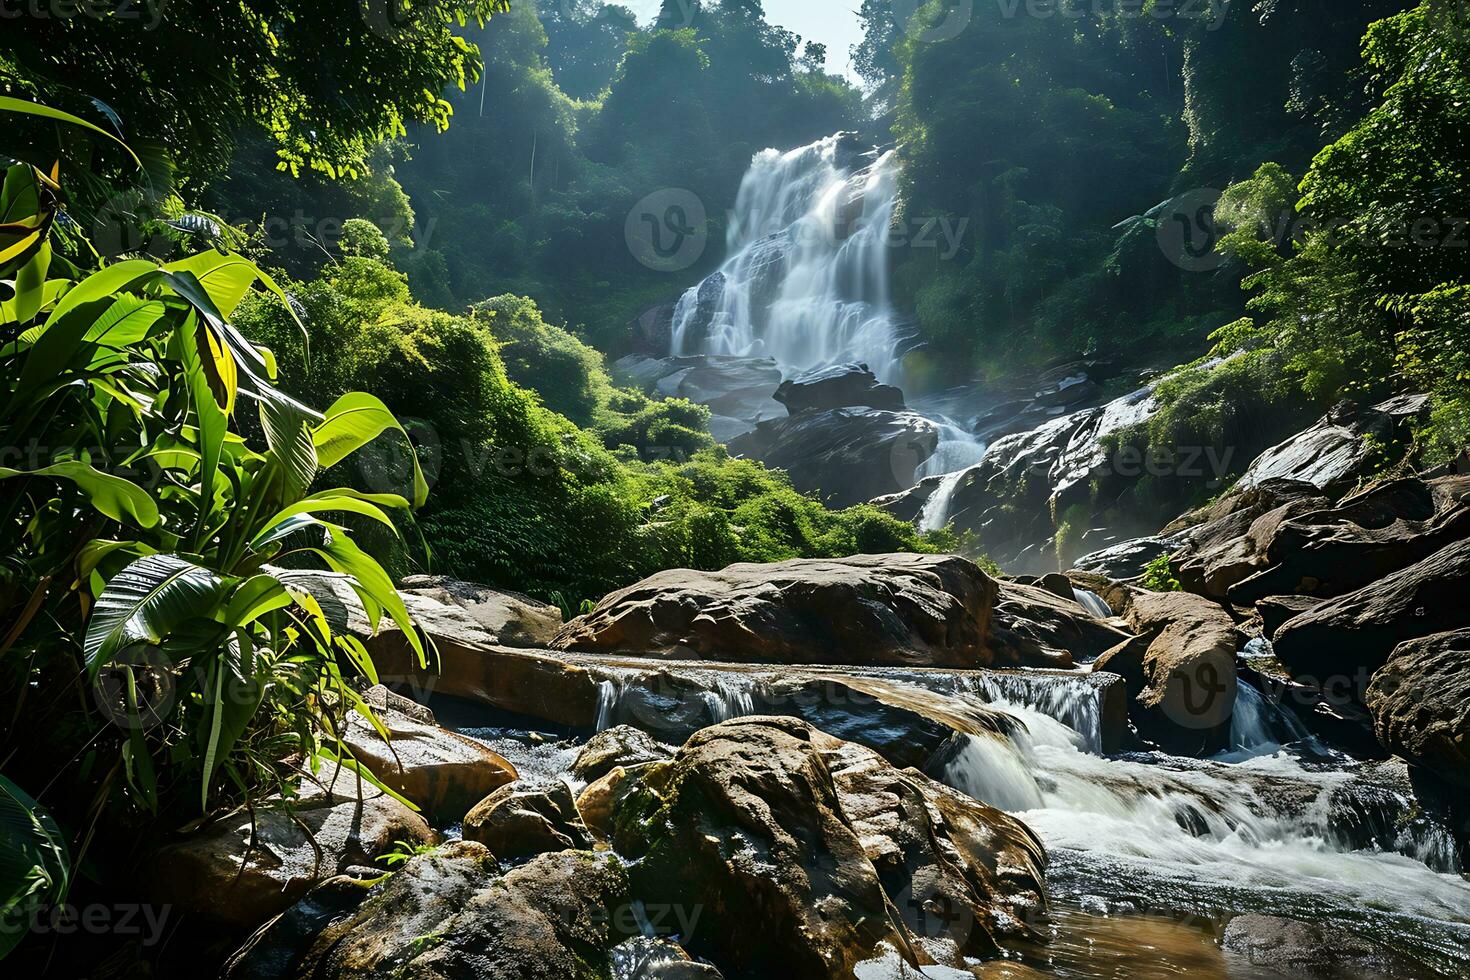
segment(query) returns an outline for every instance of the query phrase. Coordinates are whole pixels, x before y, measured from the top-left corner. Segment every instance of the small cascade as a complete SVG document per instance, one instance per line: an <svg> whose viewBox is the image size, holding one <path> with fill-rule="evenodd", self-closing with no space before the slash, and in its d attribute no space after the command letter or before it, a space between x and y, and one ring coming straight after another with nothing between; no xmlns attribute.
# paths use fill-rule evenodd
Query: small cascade
<svg viewBox="0 0 1470 980"><path fill-rule="evenodd" d="M712 689L704 692L703 697L709 708L711 718L718 723L741 717L747 717L758 713L755 704L755 684L745 677L720 675L713 682Z"/></svg>
<svg viewBox="0 0 1470 980"><path fill-rule="evenodd" d="M613 720L615 711L622 694L622 685L620 681L610 680L604 680L599 683L597 689L598 698L596 728L599 733L613 727Z"/></svg>
<svg viewBox="0 0 1470 980"><path fill-rule="evenodd" d="M992 706L1024 722L1025 731L1010 738L972 735L947 762L939 777L963 792L1014 814L1040 835L1053 857L1052 885L1063 898L1127 910L1144 901L1159 909L1245 912L1315 918L1413 935L1432 959L1470 965L1470 883L1461 877L1449 830L1418 809L1402 770L1344 760L1316 761L1283 751L1265 754L1266 740L1287 737L1296 729L1257 692L1244 691L1245 707L1237 723L1239 740L1259 753L1244 761L1182 759L1159 755L1101 756L1088 750L1086 737L1057 719L1057 702L1045 710L1003 698L1003 691L980 687Z"/></svg>
<svg viewBox="0 0 1470 980"><path fill-rule="evenodd" d="M741 186L728 236L729 259L716 274L687 292L675 307L672 338L673 355L718 354L774 358L787 375L843 361L865 362L885 383L897 380L901 336L889 300L890 225L898 198L899 161L895 150L874 157L857 153L848 134L838 134L789 152L767 150L755 156Z"/></svg>
<svg viewBox="0 0 1470 980"><path fill-rule="evenodd" d="M966 469L959 469L945 476L925 503L917 522L920 530L925 532L941 530L948 524L952 500L959 484L966 475Z"/></svg>
<svg viewBox="0 0 1470 980"><path fill-rule="evenodd" d="M1317 741L1289 708L1272 702L1255 686L1243 680L1238 680L1238 691L1231 723L1231 749L1221 758L1227 761L1240 761L1260 755L1273 754L1284 746L1297 743L1310 743L1316 748Z"/></svg>
<svg viewBox="0 0 1470 980"><path fill-rule="evenodd" d="M1045 727L1051 735L1088 753L1101 754L1103 742L1103 693L1098 683L1086 675L1065 676L1018 673L995 673L956 676L957 689L977 696L990 705L1003 709L1019 709L1027 714L1043 716L1053 723Z"/></svg>
<svg viewBox="0 0 1470 980"><path fill-rule="evenodd" d="M1077 602L1081 605L1094 617L1100 619L1108 619L1113 618L1114 614L1112 609L1102 597L1093 591L1082 588L1073 587L1073 591Z"/></svg>

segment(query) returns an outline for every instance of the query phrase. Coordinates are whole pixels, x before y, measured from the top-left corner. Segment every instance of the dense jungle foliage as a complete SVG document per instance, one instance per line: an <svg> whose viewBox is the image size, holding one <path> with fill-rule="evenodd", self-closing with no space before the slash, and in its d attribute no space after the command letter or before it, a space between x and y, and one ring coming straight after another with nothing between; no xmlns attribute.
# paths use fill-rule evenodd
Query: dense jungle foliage
<svg viewBox="0 0 1470 980"><path fill-rule="evenodd" d="M15 861L0 866L0 917L64 895L75 869L103 878L131 856L87 850L97 826L178 825L275 790L288 767L352 765L335 737L374 665L325 606L321 571L416 637L391 579L427 569L532 593L571 608L661 568L956 546L866 505L832 512L759 463L734 459L708 435L708 409L619 387L605 361L629 348L628 320L678 295L719 263L726 218L752 154L849 129L901 148L907 225L940 219L961 230L957 251L897 249L896 298L917 331L916 377L1009 379L1063 354L1101 354L1138 370L1236 354L1228 370L1178 376L1159 391L1165 410L1131 439L1172 444L1261 429L1261 412L1299 413L1412 385L1435 398L1421 441L1433 459L1453 456L1470 438L1470 6L1458 0L1211 0L1191 8L1087 1L1085 16L1005 17L1002 4L973 4L958 31L953 0L861 5L868 36L854 54L861 86L827 73L822 49L768 23L759 0L670 1L651 25L612 4L441 0L361 6L356 1L170 2L149 25L118 16L6 21L0 39L0 363L4 363L0 583L0 823ZM641 198L674 187L704 201L712 248L675 275L640 266L624 241L626 217ZM143 688L161 664L182 678L163 702Z"/></svg>

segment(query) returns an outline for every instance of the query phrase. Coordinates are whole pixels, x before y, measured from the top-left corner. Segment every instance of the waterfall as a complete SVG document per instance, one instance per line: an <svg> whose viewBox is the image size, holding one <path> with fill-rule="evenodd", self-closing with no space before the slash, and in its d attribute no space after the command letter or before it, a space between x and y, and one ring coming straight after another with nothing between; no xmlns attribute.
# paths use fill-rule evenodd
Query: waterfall
<svg viewBox="0 0 1470 980"><path fill-rule="evenodd" d="M622 694L622 683L612 680L604 680L597 685L597 694L598 700L597 709L596 732L607 731L612 725L615 710Z"/></svg>
<svg viewBox="0 0 1470 980"><path fill-rule="evenodd" d="M944 476L923 506L917 523L919 530L927 532L941 530L948 524L952 498L960 482L966 474L967 469L958 469Z"/></svg>
<svg viewBox="0 0 1470 980"><path fill-rule="evenodd" d="M1108 619L1113 618L1114 614L1112 609L1102 597L1090 590L1074 587L1073 591L1077 602L1081 605L1094 617L1100 619Z"/></svg>
<svg viewBox="0 0 1470 980"><path fill-rule="evenodd" d="M674 355L719 354L772 357L787 374L850 360L866 363L885 383L896 381L900 336L889 301L890 226L897 201L899 165L895 150L872 157L855 153L848 136L839 134L786 153L768 149L755 157L743 181L728 234L729 258L719 272L683 295L674 313L672 351Z"/></svg>

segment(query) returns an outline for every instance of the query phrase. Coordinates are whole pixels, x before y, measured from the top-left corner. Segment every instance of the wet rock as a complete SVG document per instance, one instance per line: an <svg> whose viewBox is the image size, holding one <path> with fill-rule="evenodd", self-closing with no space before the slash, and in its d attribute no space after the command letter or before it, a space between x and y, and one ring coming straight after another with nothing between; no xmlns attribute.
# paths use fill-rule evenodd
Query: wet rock
<svg viewBox="0 0 1470 980"><path fill-rule="evenodd" d="M760 713L800 718L829 735L873 749L893 765L926 770L938 760L947 756L966 735L991 734L1010 736L1018 727L1010 716L990 709L971 697L943 696L906 684L871 678L825 676L817 678L776 680L765 689L755 710Z"/></svg>
<svg viewBox="0 0 1470 980"><path fill-rule="evenodd" d="M368 897L372 881L342 875L332 878L315 887L300 901L261 927L226 963L221 973L225 980L278 980L289 975L319 934L334 922L353 913Z"/></svg>
<svg viewBox="0 0 1470 980"><path fill-rule="evenodd" d="M1077 522L1081 531L1095 526L1094 516L1107 504L1093 493L1094 480L1112 474L1104 437L1126 427L1147 420L1156 409L1151 388L1145 388L1100 407L1081 410L1046 421L1033 429L1003 437L992 444L981 462L967 471L954 488L948 516L958 529L975 532L981 549L1012 571L1046 573L1057 569L1057 553L1052 543L1059 521Z"/></svg>
<svg viewBox="0 0 1470 980"><path fill-rule="evenodd" d="M821 412L843 407L864 407L902 413L906 407L902 392L896 387L880 383L866 364L842 364L817 369L783 382L773 397L786 407L789 414L793 416L808 412Z"/></svg>
<svg viewBox="0 0 1470 980"><path fill-rule="evenodd" d="M1225 611L1208 600L1186 593L1156 593L1139 590L1130 595L1124 618L1139 636L1106 653L1094 665L1094 670L1119 674L1125 679L1131 700L1130 715L1141 734L1175 755L1205 755L1226 747L1236 694L1235 658L1244 640Z"/></svg>
<svg viewBox="0 0 1470 980"><path fill-rule="evenodd" d="M668 939L637 937L615 947L611 954L614 966L614 975L621 980L721 980L722 974L710 964L694 962L678 944Z"/></svg>
<svg viewBox="0 0 1470 980"><path fill-rule="evenodd" d="M1226 928L1222 943L1227 959L1253 971L1252 975L1269 975L1317 980L1340 980L1345 977L1360 980L1411 980L1429 975L1423 966L1357 933L1321 924L1257 915L1246 915L1233 918Z"/></svg>
<svg viewBox="0 0 1470 980"><path fill-rule="evenodd" d="M1414 639L1397 646L1384 668L1374 675L1365 699L1380 741L1393 752L1463 788L1470 789L1470 629Z"/></svg>
<svg viewBox="0 0 1470 980"><path fill-rule="evenodd" d="M651 307L629 322L626 328L630 346L636 353L661 357L671 349L674 313L678 301L677 296Z"/></svg>
<svg viewBox="0 0 1470 980"><path fill-rule="evenodd" d="M1417 478L1388 481L1374 485L1338 503L1293 515L1263 535L1262 569L1230 590L1231 601L1246 605L1268 595L1308 595L1326 599L1339 596L1420 561L1445 546L1470 535L1470 477L1456 476L1425 481Z"/></svg>
<svg viewBox="0 0 1470 980"><path fill-rule="evenodd" d="M955 556L899 555L858 556L839 560L797 560L774 564L737 564L716 573L679 569L662 572L605 598L594 611L567 624L553 644L557 649L772 664L908 665L974 667L992 662L986 631L998 586L972 562Z"/></svg>
<svg viewBox="0 0 1470 980"><path fill-rule="evenodd" d="M1254 460L1236 483L1237 490L1252 487L1273 479L1288 479L1310 483L1325 492L1336 494L1348 490L1382 461L1377 457L1379 447L1392 446L1402 439L1406 425L1424 411L1428 398L1421 395L1403 395L1363 410L1350 402L1342 402L1314 425L1267 450Z"/></svg>
<svg viewBox="0 0 1470 980"><path fill-rule="evenodd" d="M937 451L940 432L936 424L919 414L866 408L840 408L761 422L752 432L729 441L730 451L787 471L796 489L817 495L833 508L850 506L907 489L917 483L916 469Z"/></svg>
<svg viewBox="0 0 1470 980"><path fill-rule="evenodd" d="M1038 923L1044 908L1043 849L1020 823L916 773L893 768L870 750L840 741L794 719L747 718L712 727L689 740L672 763L655 764L620 803L615 816L617 850L639 859L630 867L637 893L647 902L698 908L713 922L742 921L742 930L700 929L684 946L735 974L817 980L846 975L886 944L911 964L963 965L962 956L994 956L1001 938L1027 933L1026 922Z"/></svg>
<svg viewBox="0 0 1470 980"><path fill-rule="evenodd" d="M1333 679L1348 680L1347 687L1361 697L1369 676L1383 667L1398 644L1408 640L1470 627L1470 603L1464 601L1470 584L1470 539L1445 547L1428 558L1359 589L1327 601L1287 621L1273 637L1277 657L1298 679L1309 676L1324 684Z"/></svg>
<svg viewBox="0 0 1470 980"><path fill-rule="evenodd" d="M250 810L239 810L160 848L147 863L145 890L152 901L185 908L207 920L231 927L253 929L290 907L314 887L354 866L369 866L399 843L416 845L437 843L438 837L422 817L347 771L325 768L314 777L323 784L304 783L300 797L288 805L277 799Z"/></svg>
<svg viewBox="0 0 1470 980"><path fill-rule="evenodd" d="M546 853L501 876L488 849L467 840L412 859L351 917L334 924L321 934L291 976L306 980L396 980L407 976L420 980L560 980L610 975L610 950L628 935L618 927L631 919L626 872L615 857L581 852Z"/></svg>
<svg viewBox="0 0 1470 980"><path fill-rule="evenodd" d="M592 848L593 841L578 812L575 800L565 783L559 781L538 786L514 784L501 787L474 807L464 819L463 838L485 845L500 860L515 860L542 853Z"/></svg>
<svg viewBox="0 0 1470 980"><path fill-rule="evenodd" d="M564 623L560 609L518 593L499 590L442 576L414 576L402 580L402 591L411 596L423 596L444 605L458 607L468 613L472 620L485 629L499 645L515 647L545 647Z"/></svg>
<svg viewBox="0 0 1470 980"><path fill-rule="evenodd" d="M442 822L457 822L473 804L497 788L517 779L515 766L478 742L442 728L413 719L396 709L376 711L378 723L390 739L385 742L380 731L361 715L350 714L342 737L355 758L390 788L415 804L431 817Z"/></svg>
<svg viewBox="0 0 1470 980"><path fill-rule="evenodd" d="M1075 570L1099 574L1118 581L1127 581L1141 577L1148 566L1161 557L1174 554L1183 544L1182 539L1175 537L1145 537L1130 539L1076 559L1072 564Z"/></svg>
<svg viewBox="0 0 1470 980"><path fill-rule="evenodd" d="M654 739L643 731L623 724L599 733L584 745L570 768L570 775L583 782L592 783L616 767L630 767L651 762L664 761L672 757L674 750Z"/></svg>

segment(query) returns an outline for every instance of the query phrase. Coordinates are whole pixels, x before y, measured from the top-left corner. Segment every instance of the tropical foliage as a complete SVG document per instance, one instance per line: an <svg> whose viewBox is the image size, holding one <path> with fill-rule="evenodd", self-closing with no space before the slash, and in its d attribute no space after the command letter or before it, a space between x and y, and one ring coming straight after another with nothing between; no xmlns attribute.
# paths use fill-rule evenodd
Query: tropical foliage
<svg viewBox="0 0 1470 980"><path fill-rule="evenodd" d="M355 684L376 676L362 642L348 633L341 594L353 595L371 625L391 619L427 663L428 653L385 569L338 523L345 515L396 530L426 501L428 486L415 461L400 492L365 493L326 486L319 475L382 437L404 437L396 418L372 395L349 391L320 413L281 391L274 355L246 339L230 319L248 292L262 288L284 298L271 276L239 254L211 249L166 264L142 256L96 264L65 213L61 169L17 164L7 170L0 196L0 341L4 519L0 526L0 683L10 717L4 736L9 779L0 784L0 830L8 846L0 870L0 915L23 915L35 902L57 899L66 882L65 848L53 822L18 786L41 772L92 821L135 813L196 815L273 792L290 768L315 769L323 760L358 770L335 735L348 711L372 717ZM83 129L83 121L47 108L9 100L0 109ZM75 751L77 766L57 774L56 761Z"/></svg>

